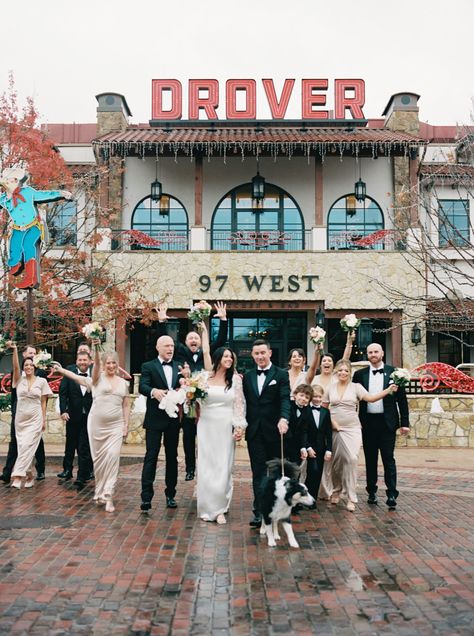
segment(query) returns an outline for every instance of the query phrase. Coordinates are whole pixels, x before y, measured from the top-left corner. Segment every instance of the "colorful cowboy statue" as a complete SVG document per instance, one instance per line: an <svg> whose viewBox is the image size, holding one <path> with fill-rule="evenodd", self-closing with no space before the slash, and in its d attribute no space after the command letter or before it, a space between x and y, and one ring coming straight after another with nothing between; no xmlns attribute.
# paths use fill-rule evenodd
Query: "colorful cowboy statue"
<svg viewBox="0 0 474 636"><path fill-rule="evenodd" d="M19 166L4 169L0 176L0 187L4 190L0 197L0 206L4 208L10 216L12 221L12 231L10 239L8 264L11 276L17 276L25 271L23 279L13 284L18 289L38 288L40 280L40 263L41 243L44 238L46 225L36 207L37 202L51 202L63 199L72 199L72 195L69 191L63 190L39 191L26 184L29 176L25 169Z"/></svg>

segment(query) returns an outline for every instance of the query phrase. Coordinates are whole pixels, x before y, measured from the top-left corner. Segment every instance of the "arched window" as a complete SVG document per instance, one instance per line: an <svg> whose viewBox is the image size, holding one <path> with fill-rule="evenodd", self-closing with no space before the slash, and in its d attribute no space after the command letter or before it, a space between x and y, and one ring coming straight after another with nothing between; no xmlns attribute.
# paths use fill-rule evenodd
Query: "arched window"
<svg viewBox="0 0 474 636"><path fill-rule="evenodd" d="M298 206L292 197L279 187L266 183L265 188L265 197L258 209L252 199L251 182L239 186L228 193L218 204L213 215L211 234L211 249L218 250L304 250L304 226L302 214Z"/></svg>
<svg viewBox="0 0 474 636"><path fill-rule="evenodd" d="M380 231L384 229L384 219L382 211L376 201L367 196L363 201L357 201L355 194L348 194L337 200L330 209L327 220L328 250L384 249L384 239ZM373 234L374 241L364 239ZM380 237L377 241L379 236L376 232L380 232Z"/></svg>
<svg viewBox="0 0 474 636"><path fill-rule="evenodd" d="M185 207L175 198L164 193L158 202L152 201L150 196L145 197L136 206L132 214L131 229L129 233L131 249L174 250L182 251L188 249L188 219Z"/></svg>

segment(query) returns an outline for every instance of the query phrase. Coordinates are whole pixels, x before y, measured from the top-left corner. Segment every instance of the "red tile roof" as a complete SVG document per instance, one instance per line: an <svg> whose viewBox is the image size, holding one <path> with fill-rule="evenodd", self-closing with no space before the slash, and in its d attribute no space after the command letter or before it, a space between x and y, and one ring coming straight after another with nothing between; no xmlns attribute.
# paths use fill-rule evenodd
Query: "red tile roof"
<svg viewBox="0 0 474 636"><path fill-rule="evenodd" d="M447 163L434 163L432 164L425 164L421 166L420 173L424 176L430 176L442 179L448 179L450 178L458 180L463 179L461 180L472 181L474 178L474 166L461 164Z"/></svg>
<svg viewBox="0 0 474 636"><path fill-rule="evenodd" d="M87 124L70 123L68 124L62 123L56 124L46 124L42 125L42 130L56 145L69 144L90 144L97 134L97 123Z"/></svg>
<svg viewBox="0 0 474 636"><path fill-rule="evenodd" d="M423 144L423 139L401 132L394 132L387 129L370 129L365 127L343 128L261 127L205 127L201 126L189 127L162 128L139 125L129 127L124 131L111 132L93 141L95 148L107 154L144 154L148 152L171 153L175 154L181 152L191 154L196 151L211 155L231 153L240 154L257 150L274 154L309 154L315 150L323 155L331 153L358 152L365 149L387 154L406 152L409 146Z"/></svg>

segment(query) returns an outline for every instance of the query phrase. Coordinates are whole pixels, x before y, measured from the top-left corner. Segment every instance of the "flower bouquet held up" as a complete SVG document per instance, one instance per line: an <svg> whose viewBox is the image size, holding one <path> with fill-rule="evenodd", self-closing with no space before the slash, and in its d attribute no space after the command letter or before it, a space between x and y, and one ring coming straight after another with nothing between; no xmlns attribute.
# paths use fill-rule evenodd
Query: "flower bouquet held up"
<svg viewBox="0 0 474 636"><path fill-rule="evenodd" d="M47 370L53 367L56 363L52 360L52 356L45 350L40 350L37 354L33 356L33 363L36 368L43 370Z"/></svg>
<svg viewBox="0 0 474 636"><path fill-rule="evenodd" d="M211 305L204 300L200 300L199 302L191 306L191 308L187 315L189 319L194 323L192 324L197 324L203 321L209 317L211 312Z"/></svg>
<svg viewBox="0 0 474 636"><path fill-rule="evenodd" d="M5 338L5 336L1 334L0 335L0 354L4 353L7 348L8 348L9 344L9 339Z"/></svg>
<svg viewBox="0 0 474 636"><path fill-rule="evenodd" d="M326 334L325 330L324 330L320 327L312 327L309 331L309 335L310 339L313 343L315 346L321 345L325 342Z"/></svg>
<svg viewBox="0 0 474 636"><path fill-rule="evenodd" d="M409 384L411 378L411 374L407 369L403 368L396 368L390 376L390 378L396 386L400 387L404 387Z"/></svg>
<svg viewBox="0 0 474 636"><path fill-rule="evenodd" d="M184 411L189 418L195 418L197 414L196 404L197 406L197 400L207 398L208 392L207 373L201 371L193 374L187 379L186 377L182 383L182 387L186 393L186 401L184 404Z"/></svg>
<svg viewBox="0 0 474 636"><path fill-rule="evenodd" d="M357 318L355 314L347 314L340 320L340 324L343 330L347 332L353 332L360 326L361 320Z"/></svg>
<svg viewBox="0 0 474 636"><path fill-rule="evenodd" d="M104 336L105 330L99 322L95 321L87 324L81 330L85 337L89 339L96 340L102 340L103 336ZM99 350L103 350L103 346L101 345L97 345Z"/></svg>

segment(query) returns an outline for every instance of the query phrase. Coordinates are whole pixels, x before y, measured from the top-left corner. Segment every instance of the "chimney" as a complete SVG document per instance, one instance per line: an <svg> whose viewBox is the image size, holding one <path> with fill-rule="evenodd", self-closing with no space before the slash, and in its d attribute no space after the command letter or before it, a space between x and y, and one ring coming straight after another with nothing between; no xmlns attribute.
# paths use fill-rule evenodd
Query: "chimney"
<svg viewBox="0 0 474 636"><path fill-rule="evenodd" d="M419 136L418 100L420 96L418 94L407 92L393 94L382 114L385 119L384 127L393 131L405 132L415 136Z"/></svg>
<svg viewBox="0 0 474 636"><path fill-rule="evenodd" d="M117 93L102 93L95 96L98 102L97 113L97 136L99 137L113 131L125 131L129 124L128 118L132 116L131 112L124 96Z"/></svg>

